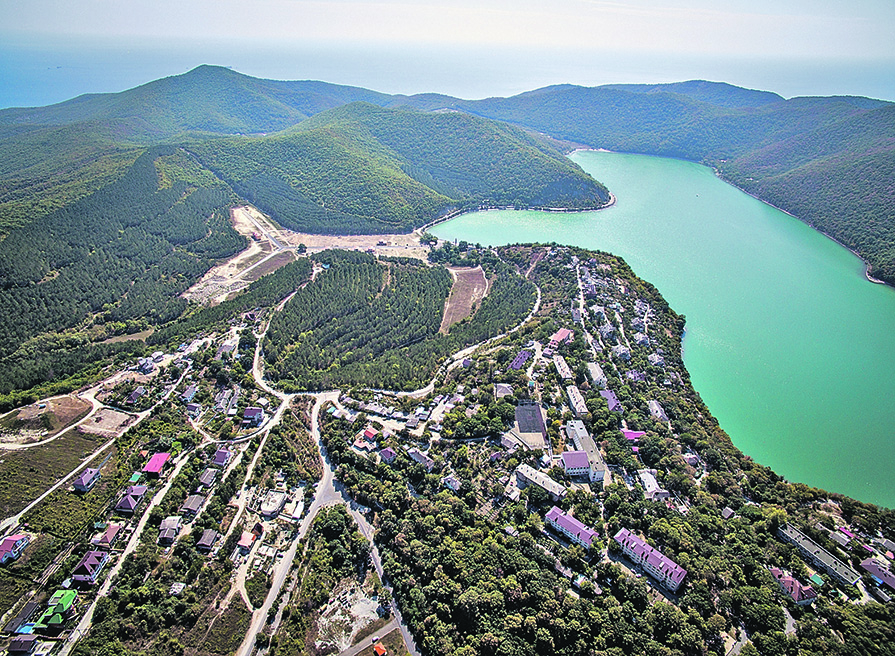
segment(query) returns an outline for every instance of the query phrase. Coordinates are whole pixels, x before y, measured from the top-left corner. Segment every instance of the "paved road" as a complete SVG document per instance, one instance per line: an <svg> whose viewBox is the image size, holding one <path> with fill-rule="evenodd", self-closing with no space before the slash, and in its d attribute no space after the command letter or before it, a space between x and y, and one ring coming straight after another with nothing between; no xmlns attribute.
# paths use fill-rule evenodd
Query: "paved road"
<svg viewBox="0 0 895 656"><path fill-rule="evenodd" d="M384 636L400 626L397 620L394 616L390 622L389 622L376 632L375 636L363 639L356 644L339 653L338 656L354 656L375 643L375 641L371 638Z"/></svg>

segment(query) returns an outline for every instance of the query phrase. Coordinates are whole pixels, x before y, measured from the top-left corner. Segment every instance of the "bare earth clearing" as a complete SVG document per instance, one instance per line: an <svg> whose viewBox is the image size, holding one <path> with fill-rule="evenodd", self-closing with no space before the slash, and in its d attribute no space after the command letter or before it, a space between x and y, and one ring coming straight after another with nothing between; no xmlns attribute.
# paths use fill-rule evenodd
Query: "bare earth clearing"
<svg viewBox="0 0 895 656"><path fill-rule="evenodd" d="M90 403L71 395L49 398L40 404L29 405L9 413L0 420L0 444L24 444L45 439L59 433L86 416L92 407ZM43 409L38 405L46 405Z"/></svg>
<svg viewBox="0 0 895 656"><path fill-rule="evenodd" d="M129 426L136 421L136 417L108 408L102 408L92 417L77 428L82 433L88 433L107 436L120 435Z"/></svg>
<svg viewBox="0 0 895 656"><path fill-rule="evenodd" d="M469 316L473 310L473 306L477 307L488 293L489 283L481 267L472 268L460 268L450 267L449 269L454 281L446 303L440 330L441 333L447 333L451 325L460 321Z"/></svg>
<svg viewBox="0 0 895 656"><path fill-rule="evenodd" d="M359 250L371 251L378 255L410 257L426 260L429 248L419 245L419 237L415 233L399 235L317 235L293 232L278 226L254 207L244 206L231 209L231 223L237 232L250 239L248 247L231 258L213 267L195 284L182 294L183 298L202 304L215 304L232 297L252 282L292 261L299 246L304 244L309 254L331 249Z"/></svg>

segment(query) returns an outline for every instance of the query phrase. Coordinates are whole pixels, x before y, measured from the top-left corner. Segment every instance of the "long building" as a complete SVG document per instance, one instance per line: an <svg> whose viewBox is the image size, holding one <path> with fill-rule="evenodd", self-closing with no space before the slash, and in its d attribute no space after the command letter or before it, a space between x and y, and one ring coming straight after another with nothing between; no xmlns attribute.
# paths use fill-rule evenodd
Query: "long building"
<svg viewBox="0 0 895 656"><path fill-rule="evenodd" d="M613 538L621 547L626 556L635 563L639 564L665 587L672 592L677 592L687 572L672 560L625 528L621 528Z"/></svg>
<svg viewBox="0 0 895 656"><path fill-rule="evenodd" d="M579 419L587 415L588 411L585 401L578 387L573 384L566 389L571 408Z"/></svg>
<svg viewBox="0 0 895 656"><path fill-rule="evenodd" d="M587 454L589 465L589 477L592 482L603 481L606 470L606 465L599 448L592 439L592 437L587 431L583 422L579 420L571 420L566 424L565 429L567 439L571 440L575 446L576 450L581 451Z"/></svg>
<svg viewBox="0 0 895 656"><path fill-rule="evenodd" d="M554 505L545 517L546 523L560 533L566 536L572 541L581 545L588 549L590 548L593 541L598 537L598 533L572 516L567 514Z"/></svg>
<svg viewBox="0 0 895 656"><path fill-rule="evenodd" d="M560 355L554 355L552 359L559 376L564 380L569 380L574 378L573 374L564 357Z"/></svg>
<svg viewBox="0 0 895 656"><path fill-rule="evenodd" d="M564 486L543 473L526 464L522 464L517 467L516 472L518 478L524 483L537 485L546 491L554 501L558 501L565 497L567 490Z"/></svg>
<svg viewBox="0 0 895 656"><path fill-rule="evenodd" d="M778 528L777 534L782 540L796 546L804 559L824 571L843 585L855 585L860 578L860 574L790 524Z"/></svg>

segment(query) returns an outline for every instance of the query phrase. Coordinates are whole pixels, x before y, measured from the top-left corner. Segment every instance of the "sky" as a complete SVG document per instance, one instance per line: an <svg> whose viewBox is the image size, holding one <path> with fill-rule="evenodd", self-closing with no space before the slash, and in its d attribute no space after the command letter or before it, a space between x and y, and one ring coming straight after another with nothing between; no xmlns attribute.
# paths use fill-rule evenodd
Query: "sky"
<svg viewBox="0 0 895 656"><path fill-rule="evenodd" d="M895 100L895 0L473 0L394 2L371 0L77 0L0 0L0 106L54 101L86 91L116 91L165 75L181 73L201 63L228 65L250 75L286 79L314 79L353 84L393 93L441 92L468 97L511 94L554 83L666 82L687 79L713 79L795 95L857 94Z"/></svg>

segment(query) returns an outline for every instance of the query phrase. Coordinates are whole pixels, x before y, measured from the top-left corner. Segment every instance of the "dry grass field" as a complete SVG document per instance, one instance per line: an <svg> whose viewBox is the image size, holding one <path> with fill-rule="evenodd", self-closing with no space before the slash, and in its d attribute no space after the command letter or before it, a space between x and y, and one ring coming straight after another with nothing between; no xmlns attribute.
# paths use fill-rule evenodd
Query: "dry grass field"
<svg viewBox="0 0 895 656"><path fill-rule="evenodd" d="M451 325L458 322L471 315L473 311L487 294L489 285L481 266L473 268L448 268L454 280L452 288L447 300L440 329L440 333L447 333Z"/></svg>

